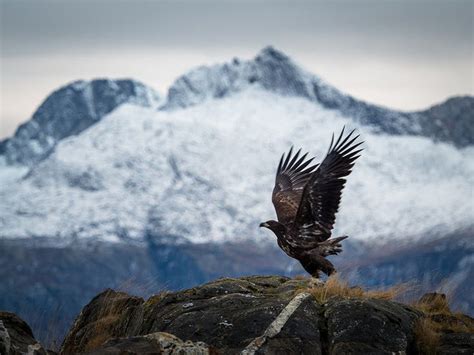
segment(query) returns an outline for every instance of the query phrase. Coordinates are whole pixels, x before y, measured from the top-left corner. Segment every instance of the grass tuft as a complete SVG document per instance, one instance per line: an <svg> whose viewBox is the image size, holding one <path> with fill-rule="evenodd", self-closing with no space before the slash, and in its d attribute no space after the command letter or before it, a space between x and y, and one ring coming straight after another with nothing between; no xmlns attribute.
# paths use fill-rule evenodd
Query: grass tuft
<svg viewBox="0 0 474 355"><path fill-rule="evenodd" d="M449 305L448 299L445 294L437 293L428 293L423 296L418 301L413 304L414 307L423 312L429 314L445 314L450 315L451 313Z"/></svg>
<svg viewBox="0 0 474 355"><path fill-rule="evenodd" d="M333 297L339 297L349 299L353 298L362 299L378 299L391 300L403 293L407 291L407 285L399 285L387 289L367 290L357 286L351 287L347 281L342 279L337 275L330 276L325 283L319 286L309 287L298 291L303 292L307 292L313 295L314 298L320 303L325 303Z"/></svg>
<svg viewBox="0 0 474 355"><path fill-rule="evenodd" d="M444 294L436 293L427 293L411 306L423 313L423 315L417 322L415 326L415 336L418 353L430 355L439 353L437 350L442 341L443 334L456 333L474 333L474 319L460 313L455 313L450 310L449 305L449 299Z"/></svg>
<svg viewBox="0 0 474 355"><path fill-rule="evenodd" d="M441 334L436 323L429 318L423 317L416 322L414 330L416 342L417 349L420 354L433 355L437 353L437 350L440 344Z"/></svg>

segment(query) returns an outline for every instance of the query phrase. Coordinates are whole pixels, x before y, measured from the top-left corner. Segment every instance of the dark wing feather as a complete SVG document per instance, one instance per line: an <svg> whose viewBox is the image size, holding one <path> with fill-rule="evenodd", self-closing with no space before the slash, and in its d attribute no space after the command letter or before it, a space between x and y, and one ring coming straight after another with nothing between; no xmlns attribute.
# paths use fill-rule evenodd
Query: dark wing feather
<svg viewBox="0 0 474 355"><path fill-rule="evenodd" d="M334 225L340 202L343 189L346 181L345 177L349 175L356 159L360 156L361 149L356 149L364 142L356 142L360 135L353 136L354 130L344 137L344 127L340 135L335 144L333 135L327 155L319 167L312 175L308 181L303 191L301 199L301 203L296 216L294 227L298 229L298 233L301 237L302 241L316 241L320 242L329 238Z"/></svg>
<svg viewBox="0 0 474 355"><path fill-rule="evenodd" d="M310 165L314 158L306 159L307 153L300 157L301 149L293 156L293 146L287 154L283 154L280 160L276 174L275 185L272 196L272 200L280 223L285 224L293 222L300 204L303 189L317 165Z"/></svg>

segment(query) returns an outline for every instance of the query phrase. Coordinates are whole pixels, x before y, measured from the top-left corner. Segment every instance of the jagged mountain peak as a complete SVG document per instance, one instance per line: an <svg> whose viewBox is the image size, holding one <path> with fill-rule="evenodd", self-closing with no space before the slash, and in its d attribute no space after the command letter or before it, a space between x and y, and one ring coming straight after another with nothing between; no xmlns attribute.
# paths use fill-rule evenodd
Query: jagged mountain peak
<svg viewBox="0 0 474 355"><path fill-rule="evenodd" d="M137 81L130 79L95 79L90 81L78 80L61 87L48 96L35 112L30 120L19 126L13 137L2 142L1 149L8 164L21 164L30 165L43 159L51 153L58 141L69 136L78 134L100 120L107 114L123 103L132 103L140 106L155 107L159 104L159 95L151 88Z"/></svg>
<svg viewBox="0 0 474 355"><path fill-rule="evenodd" d="M260 50L261 51L257 54L256 58L269 57L274 58L278 60L286 61L290 60L290 57L285 54L284 52L277 49L273 46L272 45L268 45Z"/></svg>
<svg viewBox="0 0 474 355"><path fill-rule="evenodd" d="M343 93L320 78L301 67L283 52L271 46L264 47L252 60L242 60L235 58L230 62L208 66L200 66L178 78L170 88L168 94L166 102L160 109L177 109L199 104L209 99L225 97L247 89L253 86L257 86L279 95L301 97L321 105L326 108L340 111L343 115L348 116L363 124L372 126L378 130L394 134L417 134L421 132L415 120L411 119L411 115L363 102Z"/></svg>
<svg viewBox="0 0 474 355"><path fill-rule="evenodd" d="M178 78L170 88L165 103L161 108L163 110L178 109L200 104L207 100L226 97L254 86L258 86L270 92L285 96L303 97L328 109L335 110L361 124L372 127L376 132L400 135L418 135L425 136L437 141L449 142L459 147L463 147L474 144L472 108L473 97L453 98L441 105L442 109L433 108L418 112L403 112L368 103L343 93L320 78L301 67L283 52L271 46L263 48L252 60L242 60L235 58L230 62L208 66L200 66ZM461 111L459 114L457 105Z"/></svg>
<svg viewBox="0 0 474 355"><path fill-rule="evenodd" d="M287 55L270 46L261 50L253 60L242 60L235 57L231 62L206 66L200 66L178 78L169 90L167 100L162 109L173 109L182 108L198 104L208 99L224 97L246 89L252 86L258 85L265 89L278 94L311 98L315 98L312 86L316 83L330 90L332 94L342 95L336 89L330 88L315 76L307 72L294 63Z"/></svg>

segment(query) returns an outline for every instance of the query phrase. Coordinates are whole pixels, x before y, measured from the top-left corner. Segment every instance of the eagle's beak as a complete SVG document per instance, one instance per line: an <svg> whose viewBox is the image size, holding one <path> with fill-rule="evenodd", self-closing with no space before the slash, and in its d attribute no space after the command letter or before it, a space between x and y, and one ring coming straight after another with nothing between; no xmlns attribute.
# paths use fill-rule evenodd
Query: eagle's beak
<svg viewBox="0 0 474 355"><path fill-rule="evenodd" d="M258 226L261 227L269 228L269 224L265 222L262 223Z"/></svg>

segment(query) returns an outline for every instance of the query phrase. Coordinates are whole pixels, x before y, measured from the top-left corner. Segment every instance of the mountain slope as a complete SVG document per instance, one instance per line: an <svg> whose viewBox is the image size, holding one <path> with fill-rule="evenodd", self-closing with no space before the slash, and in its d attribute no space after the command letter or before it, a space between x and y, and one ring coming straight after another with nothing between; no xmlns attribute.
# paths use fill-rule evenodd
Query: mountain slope
<svg viewBox="0 0 474 355"><path fill-rule="evenodd" d="M32 165L48 156L59 141L72 135L76 135L97 122L104 116L123 103L132 103L147 107L155 107L158 103L159 97L157 93L143 84L133 80L116 80L98 79L91 81L76 81L57 90L47 97L34 114L30 120L19 127L14 136L0 143L0 154L4 155L7 163Z"/></svg>
<svg viewBox="0 0 474 355"><path fill-rule="evenodd" d="M148 227L196 242L217 241L263 237L265 232L257 231L258 223L274 216L270 198L275 170L280 154L294 144L310 151L321 160L327 149L332 132L340 130L344 124L358 129L366 143L362 158L358 162L344 192L336 233L349 234L352 238L379 240L386 238L411 239L429 232L433 236L472 224L471 202L467 197L472 191L474 169L472 148L459 149L447 144L434 143L428 138L377 134L338 113L302 98L276 95L256 86L225 98L211 100L185 109L157 112L151 109L129 105L122 106L79 135L63 139L50 156L32 168L24 178L0 191L0 225L1 237L10 238L46 237L60 239L66 242L76 239L141 242Z"/></svg>

